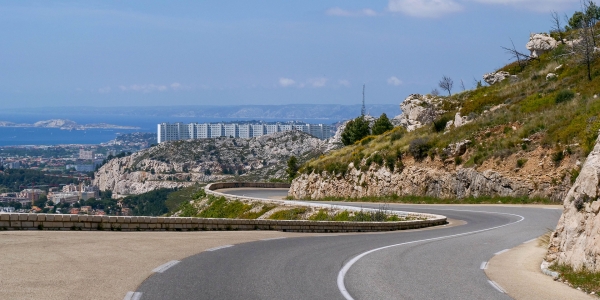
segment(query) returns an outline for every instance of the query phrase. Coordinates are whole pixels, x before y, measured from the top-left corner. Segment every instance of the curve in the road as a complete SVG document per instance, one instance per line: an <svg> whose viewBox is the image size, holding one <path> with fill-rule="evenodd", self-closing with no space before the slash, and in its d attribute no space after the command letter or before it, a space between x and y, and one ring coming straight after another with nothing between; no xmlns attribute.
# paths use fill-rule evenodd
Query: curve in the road
<svg viewBox="0 0 600 300"><path fill-rule="evenodd" d="M185 259L162 273L155 274L142 283L136 292L144 299L342 299L349 297L356 299L509 299L490 284L480 266L496 253L536 237L555 226L561 211L530 208L504 207L478 207L476 211L460 210L455 207L402 205L389 205L390 209L434 213L466 221L466 225L441 227L437 229L416 230L378 234L351 234L323 237L306 237L281 239L241 244L208 252L203 252ZM341 272L341 281L347 294L340 293L339 285ZM377 207L378 204L355 204L364 207Z"/></svg>

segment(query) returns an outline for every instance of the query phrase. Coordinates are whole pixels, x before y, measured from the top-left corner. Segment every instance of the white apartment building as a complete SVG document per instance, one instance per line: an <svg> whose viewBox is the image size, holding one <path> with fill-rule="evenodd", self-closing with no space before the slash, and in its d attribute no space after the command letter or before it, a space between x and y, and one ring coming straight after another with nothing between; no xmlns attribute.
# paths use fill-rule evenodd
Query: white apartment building
<svg viewBox="0 0 600 300"><path fill-rule="evenodd" d="M248 124L243 124L238 126L239 137L242 138L250 138L253 136L252 133L252 125Z"/></svg>
<svg viewBox="0 0 600 300"><path fill-rule="evenodd" d="M237 124L225 124L224 127L224 136L233 138L235 137L239 137L239 129Z"/></svg>
<svg viewBox="0 0 600 300"><path fill-rule="evenodd" d="M265 125L266 130L266 134L270 134L278 132L280 132L279 128L279 124L268 124L270 125Z"/></svg>
<svg viewBox="0 0 600 300"><path fill-rule="evenodd" d="M217 124L210 124L210 137L212 138L225 136L224 127L224 125L220 123L215 123Z"/></svg>
<svg viewBox="0 0 600 300"><path fill-rule="evenodd" d="M172 124L168 123L158 124L157 137L159 143L168 141L194 139L224 137L245 138L256 137L272 133L296 130L304 132L320 139L326 139L332 137L331 126L324 124L307 124L303 125L281 124L237 124L233 123L227 124L217 123L207 124L189 123L191 124L177 123Z"/></svg>
<svg viewBox="0 0 600 300"><path fill-rule="evenodd" d="M261 136L266 134L266 130L265 125L261 124L254 124L256 125L251 125L252 127L252 137L256 137Z"/></svg>

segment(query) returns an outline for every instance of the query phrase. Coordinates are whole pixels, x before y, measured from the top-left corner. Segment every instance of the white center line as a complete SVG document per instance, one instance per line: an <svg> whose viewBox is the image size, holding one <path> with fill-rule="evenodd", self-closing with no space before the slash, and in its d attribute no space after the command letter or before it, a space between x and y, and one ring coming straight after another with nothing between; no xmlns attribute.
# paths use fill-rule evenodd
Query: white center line
<svg viewBox="0 0 600 300"><path fill-rule="evenodd" d="M348 300L354 300L354 299L347 290L345 285L344 280L346 274L352 266L355 263L365 256L377 251L389 248L411 244L430 241L434 241L469 235L484 232L501 228L521 222L525 219L523 216L515 214L494 212L467 210L444 209L442 210L454 211L475 212L482 213L506 215L517 216L515 217L521 218L517 221L502 225L484 229L468 232L426 239L418 240L396 244L386 246L370 250L356 256L346 263L338 273L337 282L338 288L343 297Z"/></svg>
<svg viewBox="0 0 600 300"><path fill-rule="evenodd" d="M172 260L152 270L153 272L158 273L162 273L166 271L166 270L179 263L181 261L173 260Z"/></svg>
<svg viewBox="0 0 600 300"><path fill-rule="evenodd" d="M480 266L480 269L483 270L487 269L488 262L482 262Z"/></svg>
<svg viewBox="0 0 600 300"><path fill-rule="evenodd" d="M497 252L493 255L498 255L506 252L510 250L511 249L505 249L503 250L502 250L498 252Z"/></svg>
<svg viewBox="0 0 600 300"><path fill-rule="evenodd" d="M235 245L225 245L217 247L216 247L204 250L207 251L214 251L230 247L232 247Z"/></svg>

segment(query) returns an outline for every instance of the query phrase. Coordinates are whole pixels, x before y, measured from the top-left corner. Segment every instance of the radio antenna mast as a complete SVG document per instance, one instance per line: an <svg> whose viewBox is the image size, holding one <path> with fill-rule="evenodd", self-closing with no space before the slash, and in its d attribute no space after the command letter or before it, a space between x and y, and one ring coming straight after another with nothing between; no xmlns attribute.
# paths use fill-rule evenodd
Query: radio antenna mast
<svg viewBox="0 0 600 300"><path fill-rule="evenodd" d="M362 96L363 94L362 105L361 112L361 116L365 116L366 112L365 103L365 86L363 83L363 92Z"/></svg>

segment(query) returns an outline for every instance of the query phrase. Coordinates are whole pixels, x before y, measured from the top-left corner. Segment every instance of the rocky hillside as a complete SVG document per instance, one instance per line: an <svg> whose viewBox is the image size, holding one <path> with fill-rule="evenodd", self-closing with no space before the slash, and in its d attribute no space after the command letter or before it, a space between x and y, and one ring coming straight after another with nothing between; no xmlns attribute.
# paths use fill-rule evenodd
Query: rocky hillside
<svg viewBox="0 0 600 300"><path fill-rule="evenodd" d="M286 179L287 160L294 155L302 162L322 154L325 148L325 142L302 132L292 131L278 133L249 139L237 138L224 138L169 142L135 153L130 156L113 159L100 168L95 174L94 184L98 185L101 190L113 190L113 195L118 196L143 193L159 188L170 188L187 186L197 183L234 180L263 181L274 179Z"/></svg>
<svg viewBox="0 0 600 300"><path fill-rule="evenodd" d="M403 113L392 120L396 128L378 136L368 136L355 144L331 152L304 165L299 176L293 181L289 196L296 198L354 197L400 195L431 196L449 198L462 198L472 196L489 196L542 197L561 202L579 173L582 161L593 148L600 126L600 76L588 77L587 66L581 64L576 55L577 49L567 42L562 44L545 34L532 34L526 48L531 52L531 56L484 75L476 88L446 96L412 94L399 104ZM597 73L600 68L600 58L590 68Z"/></svg>

